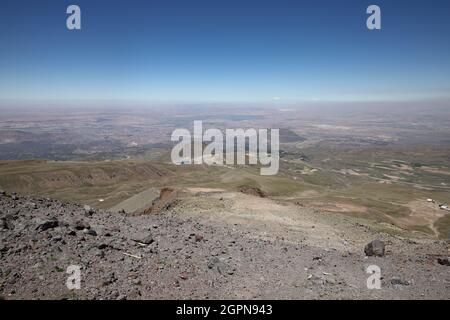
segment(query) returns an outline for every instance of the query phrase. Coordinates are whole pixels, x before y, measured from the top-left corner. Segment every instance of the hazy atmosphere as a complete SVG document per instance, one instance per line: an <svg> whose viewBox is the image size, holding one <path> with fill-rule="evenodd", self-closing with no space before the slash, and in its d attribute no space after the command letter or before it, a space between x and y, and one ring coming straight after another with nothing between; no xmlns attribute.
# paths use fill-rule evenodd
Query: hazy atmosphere
<svg viewBox="0 0 450 320"><path fill-rule="evenodd" d="M450 40L450 1L367 1L363 0L321 1L200 1L6 0L0 6L0 299L4 300L160 300L354 300L450 300ZM191 309L205 315L213 309ZM192 314L184 308L178 314Z"/></svg>

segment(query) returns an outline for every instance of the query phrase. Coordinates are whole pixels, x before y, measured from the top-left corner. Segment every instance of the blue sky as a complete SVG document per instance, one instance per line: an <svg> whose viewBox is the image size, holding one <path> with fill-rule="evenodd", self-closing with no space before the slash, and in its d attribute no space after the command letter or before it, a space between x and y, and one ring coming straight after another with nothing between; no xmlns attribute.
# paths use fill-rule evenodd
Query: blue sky
<svg viewBox="0 0 450 320"><path fill-rule="evenodd" d="M450 93L450 0L412 1L318 0L314 1L260 0L179 0L141 0L70 0L3 0L0 4L0 99L117 99L163 101L270 101L276 98L284 101L323 100L404 100L448 98ZM66 7L71 4L80 5L82 13L82 31L69 31L66 27ZM382 31L369 31L366 27L366 7L371 4L380 5L382 13Z"/></svg>

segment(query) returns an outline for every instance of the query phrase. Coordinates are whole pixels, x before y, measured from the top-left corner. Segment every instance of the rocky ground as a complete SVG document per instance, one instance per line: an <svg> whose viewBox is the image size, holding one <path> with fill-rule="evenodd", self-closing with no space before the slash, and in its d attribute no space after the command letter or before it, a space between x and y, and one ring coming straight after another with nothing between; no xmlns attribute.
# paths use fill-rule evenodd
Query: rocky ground
<svg viewBox="0 0 450 320"><path fill-rule="evenodd" d="M232 207L223 206L220 213L208 214L212 209L192 207L192 199L162 212L140 215L100 211L74 204L64 203L49 199L39 199L0 192L0 296L5 299L236 299L450 299L449 242L430 239L408 239L377 233L367 226L347 220L344 230L336 219L331 221L328 227L318 212L314 227L294 228L296 219L286 216L274 216L273 221L291 221L289 232L280 229L261 229L272 221L265 220L263 225L243 223L235 217L227 222L214 218L214 214L224 217ZM71 291L66 287L67 269L71 265L81 266L81 289ZM367 268L372 264L381 268L381 289L368 290L367 285ZM331 232L327 242L310 241L312 233L309 228ZM202 199L199 203L227 202L223 195ZM382 240L365 247L368 240L378 239ZM296 214L301 221L301 210L289 214ZM313 213L304 214L304 219L309 219ZM332 227L345 232L328 231ZM241 218L248 222L250 215ZM256 198L255 204L264 200Z"/></svg>

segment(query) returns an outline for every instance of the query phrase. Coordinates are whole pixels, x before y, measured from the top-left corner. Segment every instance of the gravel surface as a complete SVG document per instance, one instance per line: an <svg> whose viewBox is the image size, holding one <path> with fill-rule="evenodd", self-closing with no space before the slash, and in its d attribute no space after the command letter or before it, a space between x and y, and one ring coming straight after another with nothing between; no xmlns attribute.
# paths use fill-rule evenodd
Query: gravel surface
<svg viewBox="0 0 450 320"><path fill-rule="evenodd" d="M380 255L365 256L365 246L347 249L312 245L305 240L306 234L286 239L279 233L261 235L245 225L217 222L213 220L197 218L195 214L183 214L183 207L154 214L131 216L124 213L110 213L81 205L64 203L49 199L39 199L0 192L0 294L3 299L300 299L450 299L450 267L448 261L448 241L418 241L368 233L370 238L382 240L382 244L375 242L374 247L386 244L386 251L379 249ZM81 266L81 289L69 290L66 285L68 276L67 268L72 265ZM381 289L368 290L366 283L369 275L366 271L371 264L381 268Z"/></svg>

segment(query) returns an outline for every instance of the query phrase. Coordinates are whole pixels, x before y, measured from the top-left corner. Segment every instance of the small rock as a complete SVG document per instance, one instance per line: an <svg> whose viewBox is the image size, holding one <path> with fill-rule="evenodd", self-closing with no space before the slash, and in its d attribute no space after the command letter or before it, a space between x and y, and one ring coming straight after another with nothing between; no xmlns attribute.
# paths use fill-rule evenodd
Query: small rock
<svg viewBox="0 0 450 320"><path fill-rule="evenodd" d="M142 235L134 237L132 240L136 242L141 243L148 245L153 243L154 241L154 240L151 234L145 234L147 235Z"/></svg>
<svg viewBox="0 0 450 320"><path fill-rule="evenodd" d="M323 273L321 274L310 274L307 278L312 284L317 286L320 285L320 286L327 285L335 285L337 281L334 275L333 275L329 273Z"/></svg>
<svg viewBox="0 0 450 320"><path fill-rule="evenodd" d="M437 261L440 265L449 266L450 266L450 261L449 257L439 257L437 260Z"/></svg>
<svg viewBox="0 0 450 320"><path fill-rule="evenodd" d="M62 241L62 237L60 236L55 236L57 237L53 237L52 240L52 241L57 242Z"/></svg>
<svg viewBox="0 0 450 320"><path fill-rule="evenodd" d="M89 229L85 228L84 230L83 228L83 233L89 235L93 236L97 236L97 234L95 230L91 229Z"/></svg>
<svg viewBox="0 0 450 320"><path fill-rule="evenodd" d="M117 279L114 273L111 273L107 275L102 279L102 286L107 286L111 284L117 280Z"/></svg>
<svg viewBox="0 0 450 320"><path fill-rule="evenodd" d="M208 261L207 266L210 269L217 270L220 274L224 275L227 274L231 275L235 272L234 271L230 269L228 265L222 261L217 257L213 257Z"/></svg>
<svg viewBox="0 0 450 320"><path fill-rule="evenodd" d="M104 251L100 250L96 250L94 254L96 256L101 257L99 258L104 258L105 256L105 255Z"/></svg>
<svg viewBox="0 0 450 320"><path fill-rule="evenodd" d="M180 277L180 279L185 280L189 279L188 278L186 274L181 274Z"/></svg>
<svg viewBox="0 0 450 320"><path fill-rule="evenodd" d="M376 239L369 243L365 246L364 251L367 256L377 256L381 257L384 256L385 252L385 245L383 241Z"/></svg>
<svg viewBox="0 0 450 320"><path fill-rule="evenodd" d="M133 285L141 285L142 284L141 280L137 279L133 279L132 282Z"/></svg>
<svg viewBox="0 0 450 320"><path fill-rule="evenodd" d="M231 269L227 271L227 274L230 275L234 275L234 270Z"/></svg>
<svg viewBox="0 0 450 320"><path fill-rule="evenodd" d="M391 280L391 284L394 286L407 286L411 284L408 281L400 279L401 278L395 277L392 279Z"/></svg>
<svg viewBox="0 0 450 320"><path fill-rule="evenodd" d="M33 202L29 202L25 205L28 207L35 210L36 209L38 208L37 204Z"/></svg>
<svg viewBox="0 0 450 320"><path fill-rule="evenodd" d="M217 257L213 257L209 259L207 263L207 267L210 269L214 268L215 265L220 262L220 259Z"/></svg>
<svg viewBox="0 0 450 320"><path fill-rule="evenodd" d="M75 229L80 230L89 229L91 228L89 224L89 223L86 222L82 220L77 220L74 224Z"/></svg>
<svg viewBox="0 0 450 320"><path fill-rule="evenodd" d="M0 231L1 229L10 230L14 230L15 226L13 222L11 217L6 217L1 219L0 220Z"/></svg>
<svg viewBox="0 0 450 320"><path fill-rule="evenodd" d="M56 219L54 218L52 219L48 219L44 220L38 219L38 221L36 229L37 230L43 231L57 227L58 227L59 223L60 222Z"/></svg>
<svg viewBox="0 0 450 320"><path fill-rule="evenodd" d="M154 241L154 240L150 234L149 236L148 236L143 239L142 238L142 243L147 244L147 245L153 243Z"/></svg>
<svg viewBox="0 0 450 320"><path fill-rule="evenodd" d="M132 289L128 294L129 298L134 300L139 299L140 299L141 295L140 289L139 291L136 287L135 289Z"/></svg>
<svg viewBox="0 0 450 320"><path fill-rule="evenodd" d="M85 205L84 208L85 214L86 216L90 216L94 214L95 213L95 209L94 209L91 207L87 205Z"/></svg>

